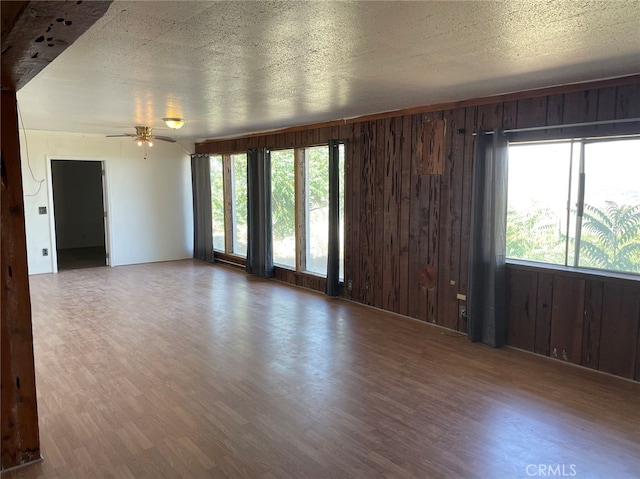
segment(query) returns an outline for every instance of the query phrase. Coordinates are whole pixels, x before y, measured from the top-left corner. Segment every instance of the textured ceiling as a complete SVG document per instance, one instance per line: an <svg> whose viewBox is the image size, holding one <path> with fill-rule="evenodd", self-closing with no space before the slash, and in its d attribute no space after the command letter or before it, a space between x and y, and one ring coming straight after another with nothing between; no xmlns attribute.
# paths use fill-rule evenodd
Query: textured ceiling
<svg viewBox="0 0 640 479"><path fill-rule="evenodd" d="M503 2L265 2L261 1L201 2L114 2L103 18L17 93L25 128L110 134L132 132L135 125L153 125L156 134L172 134L178 138L199 140L399 109L549 86L640 73L640 3L636 1L513 1ZM160 118L179 115L189 121L180 131L170 132Z"/></svg>

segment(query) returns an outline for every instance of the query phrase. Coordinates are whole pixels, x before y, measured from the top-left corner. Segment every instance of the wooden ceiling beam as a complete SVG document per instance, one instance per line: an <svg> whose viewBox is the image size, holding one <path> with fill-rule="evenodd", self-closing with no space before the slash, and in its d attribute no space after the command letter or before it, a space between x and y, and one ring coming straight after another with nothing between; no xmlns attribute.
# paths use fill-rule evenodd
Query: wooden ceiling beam
<svg viewBox="0 0 640 479"><path fill-rule="evenodd" d="M94 24L108 9L112 1L24 1L14 2L4 1L0 2L0 15L2 19L1 44L1 78L2 90L17 91L25 85Z"/></svg>

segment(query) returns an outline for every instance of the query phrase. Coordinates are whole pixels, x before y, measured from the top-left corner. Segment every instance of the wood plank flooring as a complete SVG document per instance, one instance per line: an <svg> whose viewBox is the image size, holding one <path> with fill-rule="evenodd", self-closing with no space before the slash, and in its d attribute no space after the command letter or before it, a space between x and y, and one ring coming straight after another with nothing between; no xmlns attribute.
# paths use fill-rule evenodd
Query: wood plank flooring
<svg viewBox="0 0 640 479"><path fill-rule="evenodd" d="M634 478L640 476L640 384L510 349L494 350L437 327L278 283L249 277L240 271L193 260L122 267L87 269L31 277L40 429L44 462L4 474L1 478L284 478L518 478L541 477L540 467L559 467L579 478Z"/></svg>

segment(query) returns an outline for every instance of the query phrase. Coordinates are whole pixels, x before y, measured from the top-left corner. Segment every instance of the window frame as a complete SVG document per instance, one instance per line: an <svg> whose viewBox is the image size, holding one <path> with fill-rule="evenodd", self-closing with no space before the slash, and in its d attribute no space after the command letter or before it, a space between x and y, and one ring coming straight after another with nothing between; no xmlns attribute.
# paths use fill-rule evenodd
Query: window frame
<svg viewBox="0 0 640 479"><path fill-rule="evenodd" d="M577 222L579 217L577 211L584 211L586 174L584 170L586 159L585 149L587 145L596 143L631 140L640 141L640 133L622 133L607 135L577 135L540 139L530 139L514 135L513 139L509 139L509 146L538 145L556 143L570 143L570 168L566 193L567 199L566 211L567 221L566 239L564 241L564 264L545 262L540 260L517 258L506 256L506 262L516 265L527 266L607 277L615 277L636 280L640 280L640 272L609 269L580 265L580 253L576 253L580 249L580 243L584 229L584 221ZM508 213L504 223L508 225ZM571 243L572 233L574 238L573 245ZM571 213L575 207L576 213ZM576 156L575 150L580 151ZM573 216L573 221L569 218ZM573 203L575 199L577 203Z"/></svg>
<svg viewBox="0 0 640 479"><path fill-rule="evenodd" d="M310 243L309 239L310 229L307 219L307 198L309 187L308 162L309 158L307 152L308 148L326 147L329 156L329 143L321 143L295 147L269 148L269 152L288 150L292 150L294 157L294 203L295 265L291 266L278 263L273 264L276 268L325 279L328 275L307 270L307 258L309 254ZM235 199L235 177L232 156L247 153L245 152L228 152L226 153L211 153L222 157L223 175L225 251L215 250L214 254L221 258L246 260L246 255L233 252L236 228ZM341 216L340 229L341 251L344 251L344 242L346 219ZM341 186L346 187L346 165L344 165ZM341 273L345 267L345 255L341 254ZM342 151L342 161L346 163L346 146ZM343 208L346 196L345 192L340 196ZM344 278L340 276L340 283L344 283ZM327 186L329 180L327 170ZM339 143L345 145L344 140Z"/></svg>

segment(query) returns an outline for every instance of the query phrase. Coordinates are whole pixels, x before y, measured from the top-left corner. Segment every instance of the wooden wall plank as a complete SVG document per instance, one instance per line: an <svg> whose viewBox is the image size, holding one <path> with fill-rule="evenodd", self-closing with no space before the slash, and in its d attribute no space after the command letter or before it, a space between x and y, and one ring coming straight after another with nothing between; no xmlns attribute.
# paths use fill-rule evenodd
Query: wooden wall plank
<svg viewBox="0 0 640 479"><path fill-rule="evenodd" d="M538 98L534 98L519 100L517 108L517 120L516 128L525 128L545 125L547 116L547 97L542 97Z"/></svg>
<svg viewBox="0 0 640 479"><path fill-rule="evenodd" d="M530 271L514 270L508 270L507 281L507 344L522 349L534 352L536 327L538 282L538 273Z"/></svg>
<svg viewBox="0 0 640 479"><path fill-rule="evenodd" d="M584 320L585 288L585 280L556 275L553 282L554 293L552 303L550 356L576 364L580 364L582 357L582 337Z"/></svg>
<svg viewBox="0 0 640 479"><path fill-rule="evenodd" d="M508 129L516 128L517 124L518 101L513 101L505 102L503 106L503 128Z"/></svg>
<svg viewBox="0 0 640 479"><path fill-rule="evenodd" d="M362 141L362 151L361 194L360 208L361 216L361 234L360 238L361 242L360 278L361 286L360 293L361 302L368 305L373 305L373 267L375 243L375 238L374 234L375 224L374 202L375 196L375 170L371 153L371 145L373 130L372 122L367 122L363 124Z"/></svg>
<svg viewBox="0 0 640 479"><path fill-rule="evenodd" d="M344 261L344 280L345 286L343 289L343 294L347 299L351 299L351 293L352 289L348 287L349 282L352 278L352 254L353 246L351 240L353 236L352 224L353 204L351 198L353 183L353 125L348 125L349 133L340 133L340 138L344 139L349 138L344 145L344 190L342 193L344 197L344 234L343 239Z"/></svg>
<svg viewBox="0 0 640 479"><path fill-rule="evenodd" d="M409 271L410 218L411 202L411 191L412 169L411 163L412 129L412 117L403 115L401 125L400 150L401 187L400 200L401 198L399 225L399 281L398 285L399 291L398 299L399 305L398 313L408 315Z"/></svg>
<svg viewBox="0 0 640 479"><path fill-rule="evenodd" d="M399 279L399 226L401 183L400 173L399 140L401 134L402 118L384 119L385 139L385 158L383 202L384 200L384 243L382 308L394 312L399 312L399 297L398 293Z"/></svg>
<svg viewBox="0 0 640 479"><path fill-rule="evenodd" d="M471 217L471 183L475 138L472 134L475 130L477 121L477 108L473 107L465 108L465 136L463 156L463 169L462 206L461 225L459 289L459 293L466 296L468 293L468 270L469 248L469 240ZM462 321L459 329L463 332L467 332L467 321ZM459 307L466 307L466 302L459 301Z"/></svg>
<svg viewBox="0 0 640 479"><path fill-rule="evenodd" d="M617 88L616 97L616 110L615 114L617 119L640 118L640 84L634 84L632 85L621 86Z"/></svg>
<svg viewBox="0 0 640 479"><path fill-rule="evenodd" d="M632 284L624 285L607 283L604 287L604 291L602 307L602 320L600 346L599 370L628 378L634 378L640 319L640 286Z"/></svg>
<svg viewBox="0 0 640 479"><path fill-rule="evenodd" d="M538 276L538 283L536 313L536 326L534 348L534 352L540 354L550 356L551 332L551 326L552 306L554 293L553 286L553 275L541 272Z"/></svg>
<svg viewBox="0 0 640 479"><path fill-rule="evenodd" d="M564 95L563 122L565 124L579 123L595 121L597 119L598 101L598 94L597 90L586 90L581 92L568 93Z"/></svg>
<svg viewBox="0 0 640 479"><path fill-rule="evenodd" d="M583 339L582 356L581 365L598 370L601 327L603 292L603 283L599 281L590 281L586 282L584 313L584 324Z"/></svg>
<svg viewBox="0 0 640 479"><path fill-rule="evenodd" d="M498 128L502 126L503 112L503 103L498 103L496 104L486 105L478 107L476 127L475 130L483 129L488 130Z"/></svg>
<svg viewBox="0 0 640 479"><path fill-rule="evenodd" d="M462 180L464 137L464 133L458 133L459 129L464 129L465 117L465 109L449 110L444 113L444 118L449 126L447 133L445 161L443 174L440 179L440 200L439 245L438 304L438 323L445 327L456 330L459 328L459 314L457 297L460 256L460 225L462 201Z"/></svg>
<svg viewBox="0 0 640 479"><path fill-rule="evenodd" d="M564 101L564 94L556 94L548 97L547 106L546 119L545 124L550 126L553 125L559 125L563 123Z"/></svg>
<svg viewBox="0 0 640 479"><path fill-rule="evenodd" d="M411 123L411 139L411 184L409 244L408 309L407 315L421 320L421 312L426 318L426 289L421 288L420 275L425 263L420 248L420 243L422 227L421 216L422 203L425 197L423 193L423 177L418 174L418 163L422 155L422 115L413 115ZM420 309L423 302L425 307Z"/></svg>
<svg viewBox="0 0 640 479"><path fill-rule="evenodd" d="M383 275L384 253L384 229L385 213L384 206L385 202L384 197L385 169L385 119L375 121L373 135L371 139L371 147L375 173L373 206L374 204L374 218L372 226L374 231L373 282L373 299L372 304L376 307L383 308Z"/></svg>
<svg viewBox="0 0 640 479"><path fill-rule="evenodd" d="M442 324L437 315L437 305L438 293L437 288L439 272L438 256L439 252L440 210L440 191L441 173L434 173L428 172L429 192L429 197L427 251L428 272L427 285L427 322ZM428 124L436 125L433 138L429 138L431 128L425 128L425 138L423 148L433 150L433 155L443 156L445 152L445 123L442 116L442 112L434 112L429 115ZM436 160L444 166L444 159Z"/></svg>
<svg viewBox="0 0 640 479"><path fill-rule="evenodd" d="M596 117L597 121L601 121L612 120L616 118L616 99L617 87L609 87L607 88L603 88L598 90L597 112Z"/></svg>
<svg viewBox="0 0 640 479"><path fill-rule="evenodd" d="M351 267L347 274L347 288L350 280L352 289L350 293L350 299L357 301L361 301L362 282L361 279L362 263L361 244L361 231L362 217L361 219L362 192L361 188L363 164L362 160L363 156L362 149L362 145L363 141L362 136L363 124L354 124L353 129L353 135L351 139L351 160L352 170L351 191L350 195L352 207L350 210L351 222L351 229L352 233L350 238L345 238L346 245L351 251Z"/></svg>
<svg viewBox="0 0 640 479"><path fill-rule="evenodd" d="M426 123L425 130L423 168L425 174L437 175L441 175L444 170L446 139L446 121L443 119L435 119Z"/></svg>

